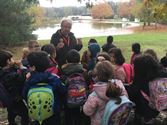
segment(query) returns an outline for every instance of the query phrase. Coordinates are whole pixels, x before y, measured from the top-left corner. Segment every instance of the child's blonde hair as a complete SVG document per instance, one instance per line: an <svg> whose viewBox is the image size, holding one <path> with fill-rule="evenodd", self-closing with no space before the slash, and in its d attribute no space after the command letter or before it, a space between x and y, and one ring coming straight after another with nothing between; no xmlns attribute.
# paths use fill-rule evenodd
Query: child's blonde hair
<svg viewBox="0 0 167 125"><path fill-rule="evenodd" d="M34 40L30 40L28 43L29 52L30 51L40 51L40 46L38 42L39 41Z"/></svg>
<svg viewBox="0 0 167 125"><path fill-rule="evenodd" d="M22 58L26 58L28 56L29 52L30 52L28 47L27 47L23 48L22 52L23 50L23 54Z"/></svg>

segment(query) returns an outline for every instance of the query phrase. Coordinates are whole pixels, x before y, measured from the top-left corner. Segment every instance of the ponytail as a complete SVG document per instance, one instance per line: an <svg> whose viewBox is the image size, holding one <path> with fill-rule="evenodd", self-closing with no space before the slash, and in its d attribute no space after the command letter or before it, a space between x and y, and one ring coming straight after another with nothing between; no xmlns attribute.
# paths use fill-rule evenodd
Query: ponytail
<svg viewBox="0 0 167 125"><path fill-rule="evenodd" d="M121 88L114 83L113 82L109 82L107 86L106 92L106 96L115 100L116 100L115 104L120 104L122 100L121 99L120 97L122 92Z"/></svg>

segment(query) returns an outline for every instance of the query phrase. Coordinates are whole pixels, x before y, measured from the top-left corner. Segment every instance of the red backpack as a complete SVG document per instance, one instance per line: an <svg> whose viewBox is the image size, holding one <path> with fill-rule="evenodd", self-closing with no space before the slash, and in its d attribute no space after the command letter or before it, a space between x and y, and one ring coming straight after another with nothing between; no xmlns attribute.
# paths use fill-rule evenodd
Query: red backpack
<svg viewBox="0 0 167 125"><path fill-rule="evenodd" d="M122 65L126 74L126 81L125 79L126 83L130 84L133 80L134 74L133 68L131 64L124 63L123 65Z"/></svg>

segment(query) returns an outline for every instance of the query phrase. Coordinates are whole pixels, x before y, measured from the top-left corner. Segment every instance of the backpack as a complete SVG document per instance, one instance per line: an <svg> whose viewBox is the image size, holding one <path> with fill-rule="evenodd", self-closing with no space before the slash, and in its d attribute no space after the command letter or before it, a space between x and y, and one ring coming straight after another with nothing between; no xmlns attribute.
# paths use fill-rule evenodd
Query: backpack
<svg viewBox="0 0 167 125"><path fill-rule="evenodd" d="M34 87L29 90L27 99L28 109L28 114L31 119L37 120L40 124L41 125L43 121L44 120L48 118L53 115L54 111L54 96L53 91L51 86L45 83L39 83L38 85Z"/></svg>
<svg viewBox="0 0 167 125"><path fill-rule="evenodd" d="M126 74L126 81L125 79L126 83L129 83L130 84L133 80L134 73L132 65L125 63L122 65Z"/></svg>
<svg viewBox="0 0 167 125"><path fill-rule="evenodd" d="M144 97L149 103L150 107L153 107L151 108L158 110L156 111L160 111L167 110L167 78L160 78L156 79L152 81L149 82L149 86L150 96L149 96L145 93L142 91L141 92Z"/></svg>
<svg viewBox="0 0 167 125"><path fill-rule="evenodd" d="M10 95L2 83L0 83L0 108L4 108L10 106L12 103L12 99Z"/></svg>
<svg viewBox="0 0 167 125"><path fill-rule="evenodd" d="M80 107L81 106L86 102L87 98L87 85L85 80L82 74L80 73L75 73L73 74L68 77L67 76L66 83L68 87L67 90L67 106L70 108Z"/></svg>
<svg viewBox="0 0 167 125"><path fill-rule="evenodd" d="M53 74L56 74L56 76L59 72L57 64L55 61L56 60L53 60L50 56L50 64L47 70L49 72Z"/></svg>
<svg viewBox="0 0 167 125"><path fill-rule="evenodd" d="M132 108L133 108L133 104L126 96L122 96L120 97L121 99L122 100L120 104L115 104L116 101L114 100L109 100L106 105L105 108L104 113L102 117L101 125L124 125L128 122Z"/></svg>

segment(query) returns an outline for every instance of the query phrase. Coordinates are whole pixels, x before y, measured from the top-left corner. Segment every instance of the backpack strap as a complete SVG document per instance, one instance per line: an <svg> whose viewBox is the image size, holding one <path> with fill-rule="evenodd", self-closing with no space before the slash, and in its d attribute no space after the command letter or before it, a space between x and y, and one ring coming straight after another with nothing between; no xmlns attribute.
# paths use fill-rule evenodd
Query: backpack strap
<svg viewBox="0 0 167 125"><path fill-rule="evenodd" d="M149 102L150 102L150 98L144 91L140 90L141 93L145 99Z"/></svg>

